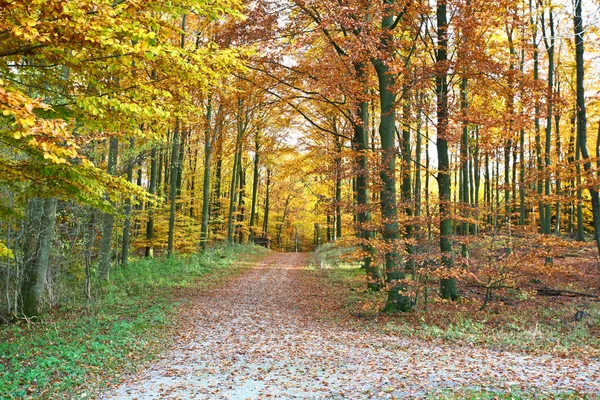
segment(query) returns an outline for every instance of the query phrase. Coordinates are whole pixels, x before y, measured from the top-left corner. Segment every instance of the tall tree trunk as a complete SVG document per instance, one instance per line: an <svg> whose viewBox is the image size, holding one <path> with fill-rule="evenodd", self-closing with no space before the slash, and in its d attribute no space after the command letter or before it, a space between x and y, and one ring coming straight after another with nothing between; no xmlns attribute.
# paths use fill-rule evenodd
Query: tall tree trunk
<svg viewBox="0 0 600 400"><path fill-rule="evenodd" d="M542 226L542 232L546 234L551 234L551 204L548 199L551 194L551 177L550 173L551 159L551 141L553 117L554 75L554 51L555 47L554 22L552 7L549 8L549 16L550 38L547 37L545 28L544 11L541 14L542 31L548 58L547 95L546 135L545 139L544 160L544 165L546 170L546 174L544 182L544 193L546 197L545 203L544 218Z"/></svg>
<svg viewBox="0 0 600 400"><path fill-rule="evenodd" d="M459 187L461 212L466 221L469 216L470 201L469 190L470 181L469 176L469 161L470 157L469 152L469 141L468 112L468 100L467 96L468 78L464 77L461 80L461 87L460 92L461 98L462 130L460 149L460 158L461 174L462 178L460 182L460 189ZM463 221L461 225L461 232L464 236L469 234L469 222ZM466 243L461 243L461 254L464 258L468 258L468 247Z"/></svg>
<svg viewBox="0 0 600 400"><path fill-rule="evenodd" d="M104 213L102 217L102 235L100 253L100 261L98 269L98 276L100 280L109 280L112 246L112 238L114 223L114 215L110 213ZM118 139L112 136L109 140L109 149L107 167L107 172L111 175L115 175L117 163L118 149Z"/></svg>
<svg viewBox="0 0 600 400"><path fill-rule="evenodd" d="M206 115L207 124L205 131L204 156L203 189L202 211L200 247L204 252L207 248L208 244L208 226L210 214L210 199L211 177L211 160L213 151L214 139L216 132L212 133L212 100L209 98Z"/></svg>
<svg viewBox="0 0 600 400"><path fill-rule="evenodd" d="M178 166L177 173L177 190L176 197L181 198L183 178L183 171L186 140L189 133L187 130L182 130L180 135L179 146L179 152L177 160L177 168ZM183 204L179 204L178 210L183 210Z"/></svg>
<svg viewBox="0 0 600 400"><path fill-rule="evenodd" d="M371 226L371 220L369 186L369 159L368 155L371 150L369 146L369 103L366 101L359 101L356 108L357 121L353 124L354 134L352 141L352 146L356 153L354 168L355 177L356 209L356 219L357 229L363 253L362 262L362 266L365 270L367 277L367 287L373 290L380 290L384 280L382 268L374 259L376 251L372 243L373 233ZM366 82L365 69L365 65L360 63L355 63L354 66L358 78L363 84L365 96L368 92Z"/></svg>
<svg viewBox="0 0 600 400"><path fill-rule="evenodd" d="M171 164L169 182L170 180L170 189L169 200L170 204L169 223L167 251L167 255L168 257L172 256L174 248L174 240L176 216L177 187L179 168L180 134L180 122L179 118L176 118L172 141L171 154Z"/></svg>
<svg viewBox="0 0 600 400"><path fill-rule="evenodd" d="M422 134L421 130L422 124L422 97L421 93L417 93L417 112L416 141L414 169L415 169L414 176L414 209L416 219L420 221L421 213L421 196L422 184L421 180L422 168ZM418 239L420 235L421 227L421 221L415 228L415 235Z"/></svg>
<svg viewBox="0 0 600 400"><path fill-rule="evenodd" d="M148 218L146 226L146 238L147 244L145 250L145 258L152 258L154 255L154 247L152 242L154 238L154 207L150 204L148 207ZM148 189L150 195L155 195L157 192L158 172L160 171L157 164L158 160L160 157L156 146L152 148L151 153L150 174L149 191Z"/></svg>
<svg viewBox="0 0 600 400"><path fill-rule="evenodd" d="M342 192L342 144L340 138L336 136L336 159L335 164L336 168L335 175L335 234L336 238L342 238L342 210L341 206L342 198L341 200Z"/></svg>
<svg viewBox="0 0 600 400"><path fill-rule="evenodd" d="M125 220L124 224L123 233L121 253L121 264L125 266L128 262L129 251L130 247L130 240L131 218L131 197L127 196L125 200ZM132 154L127 166L127 181L131 183L133 182L133 176L134 158L133 154ZM133 151L135 143L135 138L130 138L130 152L134 152Z"/></svg>
<svg viewBox="0 0 600 400"><path fill-rule="evenodd" d="M209 218L213 220L220 219L220 215L222 210L222 188L223 144L224 137L219 137L215 142L215 147L214 151L216 160L215 165L215 169L214 186L212 196L211 217ZM217 233L222 227L215 225L213 232Z"/></svg>
<svg viewBox="0 0 600 400"><path fill-rule="evenodd" d="M267 166L267 175L265 195L264 212L263 222L262 237L264 238L268 238L269 219L270 201L271 179L271 169Z"/></svg>
<svg viewBox="0 0 600 400"><path fill-rule="evenodd" d="M399 252L400 248L399 242L400 236L397 207L396 172L396 150L395 135L396 110L395 77L388 64L393 58L396 50L393 41L394 16L392 7L388 8L382 20L383 33L381 39L382 52L390 59L374 59L373 63L378 77L381 115L379 129L379 134L381 142L382 157L380 177L382 182L382 188L380 192L382 215L383 232L382 236L386 247L384 256L385 262L386 282L392 286L389 292L385 309L390 312L401 311L408 311L411 306L410 298L404 294L405 286L401 282L406 277ZM392 5L394 0L386 0L386 4Z"/></svg>
<svg viewBox="0 0 600 400"><path fill-rule="evenodd" d="M256 235L256 227L257 211L258 189L260 176L259 172L260 164L260 136L258 131L255 136L255 151L253 163L253 179L252 192L251 207L249 225L249 241L252 243Z"/></svg>
<svg viewBox="0 0 600 400"><path fill-rule="evenodd" d="M23 280L20 293L23 303L23 314L27 317L39 316L42 312L43 298L46 287L46 279L49 263L49 259L56 220L57 199L51 198L47 199L35 198L29 201L28 206L29 212L26 227L23 268Z"/></svg>
<svg viewBox="0 0 600 400"><path fill-rule="evenodd" d="M560 196L562 196L562 186L561 175L560 170L557 170L556 177L556 194L558 198L556 202L556 219L554 233L559 236L562 228L561 223L561 203ZM561 165L563 160L562 157L562 145L560 135L560 122L561 116L557 113L555 116L556 147L557 157L557 164Z"/></svg>
<svg viewBox="0 0 600 400"><path fill-rule="evenodd" d="M591 161L587 147L587 123L585 99L584 78L584 34L582 16L582 0L575 0L575 6L574 23L576 63L576 95L577 117L577 138L582 156L584 161L584 169L588 175L592 173ZM594 228L595 238L599 253L600 253L600 198L596 186L590 186L589 190L591 198Z"/></svg>
<svg viewBox="0 0 600 400"><path fill-rule="evenodd" d="M237 130L234 159L231 179L228 217L227 232L227 239L229 243L233 243L235 239L234 230L234 219L236 211L237 195L237 190L239 183L240 174L238 173L238 169L241 162L242 146L243 135L245 130L245 121L242 120L243 108L243 100L239 98L238 103Z"/></svg>
<svg viewBox="0 0 600 400"><path fill-rule="evenodd" d="M405 215L408 221L412 221L413 214L414 210L414 201L412 193L412 175L411 171L412 161L410 121L410 94L408 86L402 87L402 98L403 102L402 111L404 121L403 125L401 142L402 166L401 200L404 205ZM415 247L413 241L413 234L414 228L412 222L408 222L405 226L406 249L409 259L406 266L406 270L410 272L413 279L415 274L415 258L414 260Z"/></svg>
<svg viewBox="0 0 600 400"><path fill-rule="evenodd" d="M450 203L451 199L451 184L450 167L448 151L448 104L447 61L448 37L447 11L446 0L437 0L437 16L438 44L436 52L436 60L439 65L439 71L436 77L437 109L438 125L437 129L438 173L437 179L439 188L440 206L440 246L443 267L450 271L454 266L454 261L452 245L452 219ZM441 298L457 300L458 294L455 277L449 277L440 279Z"/></svg>
<svg viewBox="0 0 600 400"><path fill-rule="evenodd" d="M544 188L542 176L543 176L543 166L541 142L540 129L540 120L539 116L540 112L540 102L538 97L536 94L534 102L534 118L535 140L535 150L537 161L538 178L537 183L538 204L540 221L540 228L543 234L544 233L545 225L545 208L543 200L543 194ZM537 21L534 17L536 11L533 7L533 1L529 0L529 7L531 15L530 20L530 24L532 28L533 60L533 77L535 82L539 82L539 57L537 33Z"/></svg>
<svg viewBox="0 0 600 400"><path fill-rule="evenodd" d="M240 162L238 167L239 173L239 193L238 204L237 229L238 243L243 245L244 241L244 234L243 223L245 219L245 195L246 175L246 171L242 164L243 164L241 155L240 158Z"/></svg>

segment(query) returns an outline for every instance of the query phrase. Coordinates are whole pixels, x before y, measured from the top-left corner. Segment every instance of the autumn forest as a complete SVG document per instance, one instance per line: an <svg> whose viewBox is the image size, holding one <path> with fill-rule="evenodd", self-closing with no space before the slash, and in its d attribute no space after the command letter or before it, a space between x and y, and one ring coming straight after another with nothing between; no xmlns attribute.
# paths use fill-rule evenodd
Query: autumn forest
<svg viewBox="0 0 600 400"><path fill-rule="evenodd" d="M543 325L564 335L555 340L564 345L534 344L534 351L598 357L600 274L600 70L600 3L592 0L220 0L78 0L0 0L0 328L5 358L0 355L0 397L52 397L52 390L86 390L131 362L134 369L147 360L141 341L158 353L168 340L171 320L199 280L207 288L246 279L250 288L264 278L276 287L284 276L261 278L250 264L303 266L298 285L325 293L319 307L341 315L368 325L382 320L400 336L412 331L420 338L431 339L430 326L456 326L472 317L501 331L511 324L526 333ZM85 318L89 327L67 325L75 337L116 336L98 341L107 352L96 361L110 372L94 370L89 360L82 376L73 360L57 376L42 349L19 355L18 336L45 337L53 326ZM598 358L579 386L566 389L598 395ZM395 383L373 391L403 396ZM133 314L160 321L153 332ZM510 321L511 307L522 307L523 321ZM244 299L246 286L224 286ZM526 346L516 339L505 347L519 352ZM235 392L232 398L253 398L250 392ZM289 392L277 392L274 398L296 398ZM130 322L122 331L115 328L117 320ZM483 328L477 343L493 333ZM266 289L272 299L286 296Z"/></svg>

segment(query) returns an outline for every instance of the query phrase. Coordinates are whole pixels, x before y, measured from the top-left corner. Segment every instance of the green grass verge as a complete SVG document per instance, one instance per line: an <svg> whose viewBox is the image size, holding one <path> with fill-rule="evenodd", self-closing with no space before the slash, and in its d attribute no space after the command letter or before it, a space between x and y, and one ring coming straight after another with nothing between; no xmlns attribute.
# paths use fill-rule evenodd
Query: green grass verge
<svg viewBox="0 0 600 400"><path fill-rule="evenodd" d="M255 246L227 246L197 255L175 257L168 259L138 260L114 271L110 283L101 289L102 294L87 312L81 303L76 302L49 313L40 321L31 323L24 322L0 327L0 399L40 398L75 398L94 397L100 388L117 381L121 373L133 371L152 358L169 344L170 333L177 324L176 318L178 309L185 306L199 289L205 288L245 269L251 264L247 261L262 257L268 250Z"/></svg>

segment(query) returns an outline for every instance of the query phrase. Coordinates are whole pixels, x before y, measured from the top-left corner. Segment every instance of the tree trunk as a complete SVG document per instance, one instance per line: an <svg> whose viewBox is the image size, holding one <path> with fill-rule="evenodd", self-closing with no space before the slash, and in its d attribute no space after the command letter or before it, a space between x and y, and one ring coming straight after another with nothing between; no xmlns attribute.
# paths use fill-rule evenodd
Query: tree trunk
<svg viewBox="0 0 600 400"><path fill-rule="evenodd" d="M114 223L114 215L109 213L104 213L102 217L102 234L100 254L100 261L98 269L98 276L100 280L109 280L112 246L112 238ZM118 139L112 136L109 140L109 148L107 168L107 172L111 175L115 175L118 152Z"/></svg>
<svg viewBox="0 0 600 400"><path fill-rule="evenodd" d="M149 204L148 209L148 220L146 226L146 238L147 244L145 250L145 258L152 258L154 255L154 247L152 243L154 236L154 213L153 206ZM155 195L157 192L157 177L159 169L157 165L157 158L161 158L156 147L153 147L151 151L150 176L149 191L149 195Z"/></svg>
<svg viewBox="0 0 600 400"><path fill-rule="evenodd" d="M470 185L469 172L469 161L470 157L469 152L469 130L467 116L468 118L468 100L467 95L468 79L464 77L461 80L461 87L460 91L461 99L461 113L463 118L462 125L462 132L460 148L460 157L461 173L462 177L459 190L460 196L461 210L462 214L465 219L469 217L469 213L468 210L470 206L469 185ZM461 235L469 235L469 223L465 221L461 225ZM468 258L468 247L466 243L461 243L461 254L464 258Z"/></svg>
<svg viewBox="0 0 600 400"><path fill-rule="evenodd" d="M28 206L29 210L27 222L24 249L23 274L23 280L20 293L23 303L23 314L27 317L39 316L42 312L43 298L46 287L46 277L48 269L50 253L56 220L57 199L47 199L35 198L30 200Z"/></svg>
<svg viewBox="0 0 600 400"><path fill-rule="evenodd" d="M260 137L258 131L255 136L255 152L253 164L253 176L252 195L250 216L249 227L249 241L252 243L256 235L256 230L255 226L257 222L256 220L258 193L258 188L260 176L259 172L260 162Z"/></svg>
<svg viewBox="0 0 600 400"><path fill-rule="evenodd" d="M242 164L242 157L240 154L240 162L238 167L239 179L239 193L238 204L237 211L238 209L237 224L237 234L238 238L237 241L240 245L244 243L244 234L243 223L245 219L245 195L246 175L246 171Z"/></svg>
<svg viewBox="0 0 600 400"><path fill-rule="evenodd" d="M452 219L450 203L451 199L451 174L448 152L448 115L447 50L448 46L447 29L447 11L446 0L438 0L437 6L438 47L436 53L436 61L440 65L436 80L438 131L437 143L438 159L438 180L440 203L440 246L443 267L450 272L454 266L454 260L452 252ZM456 279L452 277L440 279L441 298L456 300L458 296Z"/></svg>
<svg viewBox="0 0 600 400"><path fill-rule="evenodd" d="M271 171L267 166L267 173L266 188L264 208L264 212L263 225L262 234L263 238L268 238L269 217L270 201L271 179Z"/></svg>
<svg viewBox="0 0 600 400"><path fill-rule="evenodd" d="M577 116L577 137L584 163L584 168L587 174L591 174L592 167L587 147L587 123L584 86L584 36L582 16L582 0L576 0L575 5L574 23L576 62L576 94ZM600 199L599 194L595 186L591 186L589 190L591 197L592 208L595 238L599 253L600 253Z"/></svg>
<svg viewBox="0 0 600 400"><path fill-rule="evenodd" d="M210 98L208 102L206 115L207 125L205 131L204 158L203 189L202 210L200 247L202 251L206 251L208 244L208 230L210 215L211 166L213 150L219 134L219 126L215 125L215 130L212 129L212 101ZM220 115L220 107L218 112Z"/></svg>
<svg viewBox="0 0 600 400"><path fill-rule="evenodd" d="M125 200L125 220L124 224L123 233L121 255L121 263L123 266L127 266L130 247L130 239L131 217L131 197L127 196ZM132 154L127 166L127 181L131 183L133 182L133 176L134 158ZM130 140L130 152L133 152L135 141L132 137Z"/></svg>
<svg viewBox="0 0 600 400"><path fill-rule="evenodd" d="M231 179L228 217L227 232L227 239L229 243L233 243L235 239L234 230L234 219L236 211L238 180L240 176L238 169L241 162L242 146L242 141L245 128L245 124L242 118L243 99L238 99L237 133L235 147L234 160Z"/></svg>
<svg viewBox="0 0 600 400"><path fill-rule="evenodd" d="M172 256L174 248L174 240L176 216L177 186L179 169L180 133L180 122L179 118L176 118L174 131L172 140L171 155L170 178L169 176L170 186L170 192L169 199L170 203L169 224L168 236L167 253L168 258Z"/></svg>
<svg viewBox="0 0 600 400"><path fill-rule="evenodd" d="M342 185L342 144L340 138L336 136L336 152L337 152L335 164L336 165L335 178L335 235L338 239L342 237L342 211L341 207Z"/></svg>
<svg viewBox="0 0 600 400"><path fill-rule="evenodd" d="M542 12L542 30L548 59L547 94L546 136L545 139L544 162L546 173L544 191L546 198L545 202L544 219L542 227L542 232L546 234L551 234L551 205L548 199L551 194L551 178L550 174L551 158L551 139L553 118L554 72L554 51L555 47L554 28L554 23L552 7L549 8L549 16L550 38L547 38L545 32L544 12Z"/></svg>
<svg viewBox="0 0 600 400"><path fill-rule="evenodd" d="M396 174L396 146L395 139L396 125L396 96L394 92L395 81L394 74L390 69L388 64L392 59L396 50L394 46L392 29L394 25L394 16L391 6L383 17L382 24L383 31L381 39L381 44L384 54L391 58L386 60L378 59L373 60L378 79L381 115L379 129L379 134L381 142L382 158L380 177L382 182L382 188L380 193L383 227L383 232L382 236L386 247L384 256L385 262L386 282L392 286L389 292L385 308L387 312L408 311L411 307L410 298L404 294L405 287L401 282L405 277L405 273L399 253L400 249L399 242L400 236L397 207ZM385 2L391 5L394 0L389 0Z"/></svg>

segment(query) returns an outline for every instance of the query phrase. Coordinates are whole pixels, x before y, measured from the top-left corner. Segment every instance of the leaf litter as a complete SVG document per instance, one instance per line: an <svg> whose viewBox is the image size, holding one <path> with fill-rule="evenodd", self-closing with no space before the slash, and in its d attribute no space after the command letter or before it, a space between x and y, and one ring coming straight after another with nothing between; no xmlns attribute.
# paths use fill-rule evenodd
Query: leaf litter
<svg viewBox="0 0 600 400"><path fill-rule="evenodd" d="M600 397L600 360L559 358L549 355L531 355L454 344L450 345L396 336L357 326L348 321L328 318L332 312L339 312L315 276L302 271L308 262L306 253L274 253L245 274L207 293L199 293L188 313L190 331L179 334L173 346L145 370L134 376L125 377L125 381L100 398L108 399L370 399L420 398L461 391L517 391L540 395L566 393Z"/></svg>

